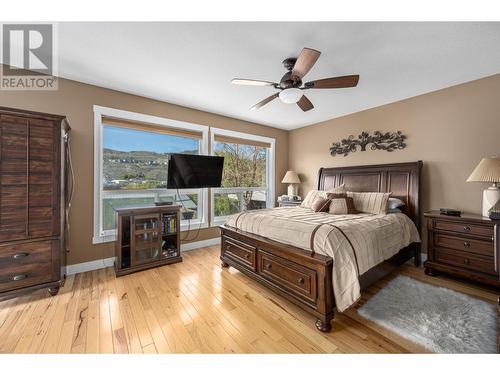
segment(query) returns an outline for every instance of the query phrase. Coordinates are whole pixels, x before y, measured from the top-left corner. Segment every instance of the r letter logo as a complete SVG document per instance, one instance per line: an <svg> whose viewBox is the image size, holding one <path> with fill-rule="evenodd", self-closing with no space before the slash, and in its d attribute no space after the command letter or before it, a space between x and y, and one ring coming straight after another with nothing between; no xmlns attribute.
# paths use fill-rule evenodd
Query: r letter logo
<svg viewBox="0 0 500 375"><path fill-rule="evenodd" d="M2 24L2 59L3 63L1 71L0 89L7 90L52 90L57 89L57 81L55 67L55 55L53 25L49 24Z"/></svg>

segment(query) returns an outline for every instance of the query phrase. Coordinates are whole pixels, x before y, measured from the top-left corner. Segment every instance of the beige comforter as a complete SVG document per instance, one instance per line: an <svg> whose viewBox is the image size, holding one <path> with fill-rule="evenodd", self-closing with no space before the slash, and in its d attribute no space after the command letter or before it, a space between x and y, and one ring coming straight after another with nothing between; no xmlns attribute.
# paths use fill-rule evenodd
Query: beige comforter
<svg viewBox="0 0 500 375"><path fill-rule="evenodd" d="M310 209L299 207L283 207L278 208L250 211L235 215L229 219L226 225L274 240L328 256L333 257L333 277L334 293L337 309L343 312L360 298L360 287L358 277L373 267L394 255L401 249L414 242L421 242L417 229L412 221L405 215L401 213L382 215L365 214L349 215L334 215L327 213L316 213Z"/></svg>

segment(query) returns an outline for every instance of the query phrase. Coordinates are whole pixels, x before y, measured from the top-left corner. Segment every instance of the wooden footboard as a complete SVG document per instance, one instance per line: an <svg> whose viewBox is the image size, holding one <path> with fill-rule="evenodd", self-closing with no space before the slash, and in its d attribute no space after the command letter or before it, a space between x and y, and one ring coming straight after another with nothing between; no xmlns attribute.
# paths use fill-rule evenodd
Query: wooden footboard
<svg viewBox="0 0 500 375"><path fill-rule="evenodd" d="M330 257L307 251L253 234L225 226L221 226L221 254L222 268L231 266L276 292L281 296L289 300L313 315L317 318L316 325L317 329L323 332L330 332L335 306L333 292L332 273L333 261ZM417 258L420 250L420 244L414 243L402 249L390 259L376 266L359 277L361 290L363 290L393 271L399 266L413 257Z"/></svg>
<svg viewBox="0 0 500 375"><path fill-rule="evenodd" d="M221 230L221 257L223 267L231 266L263 284L313 315L317 318L316 326L320 331L327 332L331 329L331 321L333 317L334 300L332 282L332 258L317 254L312 254L301 249L289 246L285 248L283 244L231 228L222 225Z"/></svg>
<svg viewBox="0 0 500 375"><path fill-rule="evenodd" d="M317 317L316 327L321 331L330 331L333 317L334 302L332 278L333 259L329 257L313 253L232 228L221 226L221 258L223 267L232 266L261 283L302 308ZM319 169L317 189L328 190L343 184L348 191L359 192L391 192L391 197L397 197L406 204L399 208L413 221L420 233L420 176L422 161L414 162L364 166L324 168ZM413 257L417 268L420 264L420 244L414 243L400 251L393 257L360 276L360 285L362 290L394 270L399 265Z"/></svg>

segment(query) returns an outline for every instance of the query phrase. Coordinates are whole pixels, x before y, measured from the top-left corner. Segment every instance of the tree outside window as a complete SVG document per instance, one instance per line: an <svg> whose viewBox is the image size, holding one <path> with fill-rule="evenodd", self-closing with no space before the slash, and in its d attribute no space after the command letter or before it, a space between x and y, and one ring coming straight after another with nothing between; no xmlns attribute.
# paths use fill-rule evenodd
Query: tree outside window
<svg viewBox="0 0 500 375"><path fill-rule="evenodd" d="M224 170L222 182L222 188L228 189L223 192L214 193L214 215L217 217L231 215L246 210L266 208L266 183L267 149L264 147L226 142L214 142L214 153L215 155L224 157Z"/></svg>

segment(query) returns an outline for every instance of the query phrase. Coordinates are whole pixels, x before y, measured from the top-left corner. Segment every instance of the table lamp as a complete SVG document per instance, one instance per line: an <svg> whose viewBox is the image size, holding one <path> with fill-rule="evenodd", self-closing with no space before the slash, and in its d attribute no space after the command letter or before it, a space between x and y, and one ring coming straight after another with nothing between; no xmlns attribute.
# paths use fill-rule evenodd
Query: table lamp
<svg viewBox="0 0 500 375"><path fill-rule="evenodd" d="M300 180L296 172L292 171L287 171L282 181L282 183L287 183L289 184L288 189L288 196L298 195L296 193L296 184L300 184Z"/></svg>
<svg viewBox="0 0 500 375"><path fill-rule="evenodd" d="M498 185L500 181L500 157L494 157L490 158L483 158L474 170L467 180L467 182L489 182L493 185L483 191L483 200L482 215L488 218L489 214L488 211L500 201L500 189Z"/></svg>

